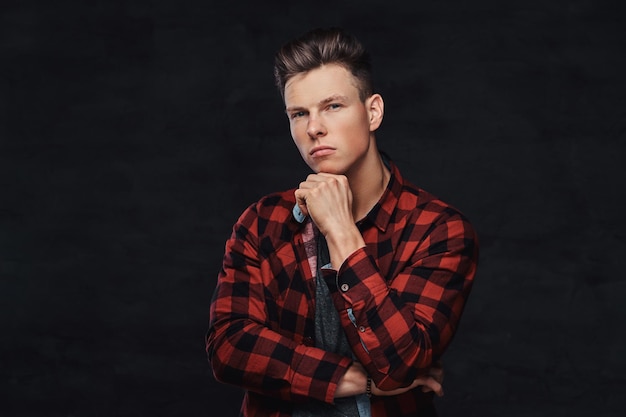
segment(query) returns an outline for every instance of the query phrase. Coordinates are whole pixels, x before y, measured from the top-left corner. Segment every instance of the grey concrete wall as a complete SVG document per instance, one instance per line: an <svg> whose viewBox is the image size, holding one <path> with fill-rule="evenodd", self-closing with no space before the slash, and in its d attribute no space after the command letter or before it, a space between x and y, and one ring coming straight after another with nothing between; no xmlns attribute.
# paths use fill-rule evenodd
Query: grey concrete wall
<svg viewBox="0 0 626 417"><path fill-rule="evenodd" d="M245 2L168 1L94 2L4 1L1 7L0 162L0 393L0 416L235 416L242 392L214 382L203 352L208 309L226 237L243 208L266 193L296 185L308 172L292 143L272 77L272 54L282 42L314 26L342 25L360 37L372 53L378 90L386 100L386 117L378 141L413 182L459 207L476 224L482 243L481 261L475 286L458 333L446 357L445 397L437 400L442 416L621 416L626 409L625 270L626 230L623 180L626 131L624 6L618 1L425 1Z"/></svg>

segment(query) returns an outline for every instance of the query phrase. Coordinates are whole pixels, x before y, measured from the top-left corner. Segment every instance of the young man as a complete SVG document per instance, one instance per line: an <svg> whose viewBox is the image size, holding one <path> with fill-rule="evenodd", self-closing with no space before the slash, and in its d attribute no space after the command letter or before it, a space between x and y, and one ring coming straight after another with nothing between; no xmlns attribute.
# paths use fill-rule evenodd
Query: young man
<svg viewBox="0 0 626 417"><path fill-rule="evenodd" d="M284 45L275 56L275 78L284 101L293 141L312 172L296 189L269 195L252 205L240 216L226 245L223 265L212 301L206 349L216 380L241 387L246 391L241 410L242 416L317 416L392 417L436 415L432 397L442 394L443 372L439 362L456 330L476 272L478 246L475 232L468 220L456 209L404 179L395 164L377 148L375 133L383 119L384 101L373 89L368 55L357 39L339 29L316 29Z"/></svg>

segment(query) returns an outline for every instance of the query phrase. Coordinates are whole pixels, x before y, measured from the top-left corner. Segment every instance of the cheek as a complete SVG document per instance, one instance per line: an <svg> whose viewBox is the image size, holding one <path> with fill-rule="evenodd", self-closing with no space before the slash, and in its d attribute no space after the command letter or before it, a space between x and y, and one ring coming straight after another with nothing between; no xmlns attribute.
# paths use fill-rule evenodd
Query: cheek
<svg viewBox="0 0 626 417"><path fill-rule="evenodd" d="M296 132L293 124L290 123L290 133L292 138L296 143Z"/></svg>
<svg viewBox="0 0 626 417"><path fill-rule="evenodd" d="M297 126L293 124L295 123L290 123L289 126L289 128L292 139L297 146L298 144L298 133Z"/></svg>
<svg viewBox="0 0 626 417"><path fill-rule="evenodd" d="M290 121L289 125L290 131L292 138L296 141L300 138L301 138L303 131L302 127L302 123L300 123L297 121Z"/></svg>

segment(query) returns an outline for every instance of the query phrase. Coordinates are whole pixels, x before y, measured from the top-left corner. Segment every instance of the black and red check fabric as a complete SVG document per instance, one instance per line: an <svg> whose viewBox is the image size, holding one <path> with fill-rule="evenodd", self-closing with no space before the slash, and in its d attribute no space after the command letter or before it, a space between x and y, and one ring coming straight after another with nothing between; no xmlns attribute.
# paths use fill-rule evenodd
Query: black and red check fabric
<svg viewBox="0 0 626 417"><path fill-rule="evenodd" d="M468 219L458 210L405 180L393 163L389 162L391 178L384 194L366 217L357 223L367 246L352 253L338 270L324 270L324 276L355 357L367 370L377 387L386 391L408 385L440 358L453 338L474 280L478 257L478 243L475 231ZM339 380L354 359L315 348L315 278L305 245L311 220L300 223L293 217L294 189L269 195L247 208L238 220L226 244L223 264L211 304L206 349L216 380L246 389L240 415L290 417L294 402L317 400L331 403ZM401 395L371 398L372 417L420 416L421 410L432 409L432 393L423 393L419 387Z"/></svg>

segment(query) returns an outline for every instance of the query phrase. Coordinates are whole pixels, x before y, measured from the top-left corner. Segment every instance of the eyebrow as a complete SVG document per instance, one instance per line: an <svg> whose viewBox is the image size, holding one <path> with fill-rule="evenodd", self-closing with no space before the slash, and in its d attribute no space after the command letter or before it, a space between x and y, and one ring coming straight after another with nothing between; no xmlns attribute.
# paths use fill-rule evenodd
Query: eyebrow
<svg viewBox="0 0 626 417"><path fill-rule="evenodd" d="M336 101L340 101L344 102L348 101L348 100L347 96L337 94L328 97L318 102L318 106L323 106L331 102ZM287 113L306 110L306 108L299 106L294 106L292 107L287 107L285 110Z"/></svg>

